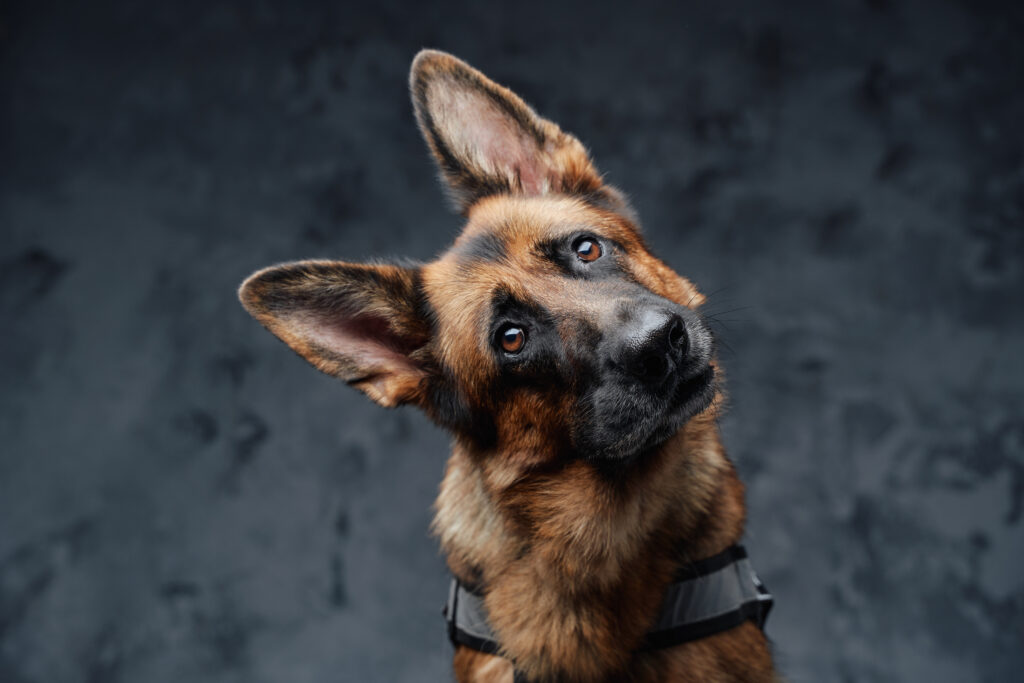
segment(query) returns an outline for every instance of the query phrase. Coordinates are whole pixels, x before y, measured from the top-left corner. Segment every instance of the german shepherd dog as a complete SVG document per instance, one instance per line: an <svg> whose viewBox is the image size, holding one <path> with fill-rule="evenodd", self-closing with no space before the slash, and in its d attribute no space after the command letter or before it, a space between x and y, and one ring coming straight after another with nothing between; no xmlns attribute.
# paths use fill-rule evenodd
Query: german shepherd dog
<svg viewBox="0 0 1024 683"><path fill-rule="evenodd" d="M716 555L741 539L745 514L743 486L724 451L716 422L723 400L712 334L698 311L706 299L691 283L649 252L623 194L605 183L579 140L535 113L521 98L450 54L425 49L412 62L410 84L416 119L452 198L467 223L449 250L427 265L365 264L320 260L292 262L257 271L240 286L241 303L257 320L314 366L356 387L382 406L416 405L455 437L432 523L455 578L480 590L487 618L502 647L495 655L457 646L453 666L459 682L566 681L776 681L767 640L751 621L710 636L658 651L640 646L674 574L689 563Z"/></svg>

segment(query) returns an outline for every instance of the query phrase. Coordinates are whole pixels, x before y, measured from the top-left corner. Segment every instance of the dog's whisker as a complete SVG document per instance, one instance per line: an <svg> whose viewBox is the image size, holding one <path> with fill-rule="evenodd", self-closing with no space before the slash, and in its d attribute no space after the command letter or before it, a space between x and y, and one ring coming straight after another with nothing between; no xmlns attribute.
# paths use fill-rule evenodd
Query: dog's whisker
<svg viewBox="0 0 1024 683"><path fill-rule="evenodd" d="M702 312L705 317L726 315L730 313L738 312L755 308L752 306L743 306L730 309L720 311Z"/></svg>

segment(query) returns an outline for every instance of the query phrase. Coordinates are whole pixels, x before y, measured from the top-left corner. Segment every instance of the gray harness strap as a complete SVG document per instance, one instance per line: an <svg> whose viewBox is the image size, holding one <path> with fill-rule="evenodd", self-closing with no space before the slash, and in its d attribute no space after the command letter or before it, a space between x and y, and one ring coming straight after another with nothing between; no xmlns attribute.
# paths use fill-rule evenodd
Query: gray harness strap
<svg viewBox="0 0 1024 683"><path fill-rule="evenodd" d="M500 647L487 619L482 595L475 591L470 591L457 579L453 578L450 585L448 600L443 610L448 627L449 638L455 644L460 644L488 654L497 654Z"/></svg>
<svg viewBox="0 0 1024 683"><path fill-rule="evenodd" d="M709 636L732 628L748 620L763 628L774 599L753 570L744 547L735 545L714 556L688 565L677 574L675 582L668 587L662 606L645 640L643 649L661 649ZM500 654L500 645L488 621L482 594L453 578L444 612L451 641L488 654Z"/></svg>

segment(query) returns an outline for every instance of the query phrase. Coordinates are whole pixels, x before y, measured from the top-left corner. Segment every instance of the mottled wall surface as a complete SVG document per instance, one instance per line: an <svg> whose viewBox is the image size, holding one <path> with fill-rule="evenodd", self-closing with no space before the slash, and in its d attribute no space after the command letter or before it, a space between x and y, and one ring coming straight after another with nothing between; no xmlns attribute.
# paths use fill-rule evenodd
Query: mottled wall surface
<svg viewBox="0 0 1024 683"><path fill-rule="evenodd" d="M767 629L791 681L1008 681L1024 667L1024 99L1024 15L1017 4L890 1L635 3L558 5L403 3L380 0L357 10L339 2L8 3L0 7L0 677L5 683L431 681L447 679L450 653L439 616L447 575L427 529L448 439L415 411L385 411L309 367L246 316L233 293L247 272L272 262L305 257L432 257L456 235L460 221L446 210L406 97L407 65L420 46L446 48L481 68L585 140L608 179L631 194L655 251L709 292L733 398L725 438L749 488L749 547L779 602Z"/></svg>

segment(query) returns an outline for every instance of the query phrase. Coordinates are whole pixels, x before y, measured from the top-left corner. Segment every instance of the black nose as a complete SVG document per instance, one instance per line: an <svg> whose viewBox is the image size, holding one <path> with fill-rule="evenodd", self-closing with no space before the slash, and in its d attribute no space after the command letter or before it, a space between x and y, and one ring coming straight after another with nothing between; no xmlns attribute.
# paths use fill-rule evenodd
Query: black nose
<svg viewBox="0 0 1024 683"><path fill-rule="evenodd" d="M649 310L642 314L638 322L634 323L623 340L620 357L622 366L633 376L647 384L659 384L682 362L687 350L688 339L684 322L680 316L665 311Z"/></svg>

